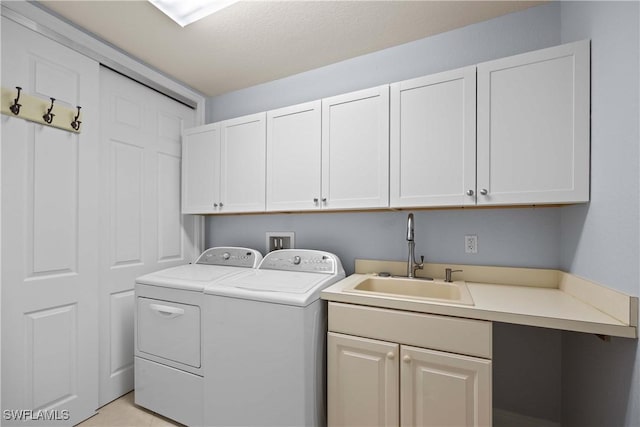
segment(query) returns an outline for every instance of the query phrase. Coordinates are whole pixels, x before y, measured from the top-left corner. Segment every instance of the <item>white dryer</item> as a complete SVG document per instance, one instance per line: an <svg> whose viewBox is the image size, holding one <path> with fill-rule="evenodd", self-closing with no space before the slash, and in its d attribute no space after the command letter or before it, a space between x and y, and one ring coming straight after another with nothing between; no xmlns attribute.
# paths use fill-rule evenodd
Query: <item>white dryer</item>
<svg viewBox="0 0 640 427"><path fill-rule="evenodd" d="M258 269L218 281L205 289L204 316L204 356L205 362L204 425L211 426L314 426L326 425L326 374L325 370L327 318L326 302L319 298L321 290L346 276L339 258L333 254L321 251L289 249L271 252L265 256Z"/></svg>
<svg viewBox="0 0 640 427"><path fill-rule="evenodd" d="M202 304L204 288L217 280L230 277L256 268L262 259L261 253L253 249L234 247L216 247L205 250L194 263L171 268L144 275L136 279L135 292L135 403L186 425L203 425L203 380L204 366L202 354Z"/></svg>

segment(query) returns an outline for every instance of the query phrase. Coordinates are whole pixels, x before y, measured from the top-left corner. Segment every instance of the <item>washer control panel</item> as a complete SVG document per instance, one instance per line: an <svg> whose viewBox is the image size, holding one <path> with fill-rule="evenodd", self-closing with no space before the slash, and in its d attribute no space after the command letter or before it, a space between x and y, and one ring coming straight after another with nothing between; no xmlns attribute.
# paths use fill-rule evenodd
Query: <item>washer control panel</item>
<svg viewBox="0 0 640 427"><path fill-rule="evenodd" d="M208 249L202 253L196 261L195 264L217 265L221 265L237 267L253 268L257 268L262 259L262 254L254 249L238 247L214 247Z"/></svg>
<svg viewBox="0 0 640 427"><path fill-rule="evenodd" d="M284 249L270 252L264 257L258 269L263 269L289 271L310 272L328 274L334 274L345 273L339 258L334 254L322 251L298 249Z"/></svg>

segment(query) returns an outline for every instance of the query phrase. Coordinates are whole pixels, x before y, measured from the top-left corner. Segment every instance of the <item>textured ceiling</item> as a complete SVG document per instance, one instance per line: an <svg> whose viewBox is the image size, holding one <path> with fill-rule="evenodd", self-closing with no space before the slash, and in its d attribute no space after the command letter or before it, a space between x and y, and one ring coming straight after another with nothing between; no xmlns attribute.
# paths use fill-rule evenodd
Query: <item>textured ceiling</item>
<svg viewBox="0 0 640 427"><path fill-rule="evenodd" d="M281 78L340 61L503 15L543 3L539 1L278 1L242 1L202 20L183 28L176 24L148 2L143 0L115 1L83 0L69 1L39 1L38 3L170 76L210 97Z"/></svg>

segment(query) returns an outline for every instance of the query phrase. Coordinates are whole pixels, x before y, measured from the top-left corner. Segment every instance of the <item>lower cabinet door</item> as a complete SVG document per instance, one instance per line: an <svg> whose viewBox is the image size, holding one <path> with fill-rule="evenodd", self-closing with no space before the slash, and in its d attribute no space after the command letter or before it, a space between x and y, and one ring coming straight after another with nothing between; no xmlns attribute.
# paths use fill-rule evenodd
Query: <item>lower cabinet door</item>
<svg viewBox="0 0 640 427"><path fill-rule="evenodd" d="M397 344L328 332L328 364L328 425L332 427L343 426L398 426L399 422L398 394L399 390L399 345Z"/></svg>
<svg viewBox="0 0 640 427"><path fill-rule="evenodd" d="M492 426L491 364L490 360L406 346L400 346L401 373L400 388L401 402L400 417L402 426Z"/></svg>

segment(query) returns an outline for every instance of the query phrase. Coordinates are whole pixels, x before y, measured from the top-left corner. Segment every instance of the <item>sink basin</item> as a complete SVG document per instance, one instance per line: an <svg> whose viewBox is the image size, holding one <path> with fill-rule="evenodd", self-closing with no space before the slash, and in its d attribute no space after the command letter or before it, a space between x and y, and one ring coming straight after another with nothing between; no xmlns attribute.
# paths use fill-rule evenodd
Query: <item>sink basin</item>
<svg viewBox="0 0 640 427"><path fill-rule="evenodd" d="M464 282L458 282L448 283L440 281L429 281L425 280L393 277L369 277L359 282L351 289L344 291L356 293L379 295L384 295L409 299L426 300L456 304L473 305L473 301L466 285Z"/></svg>

